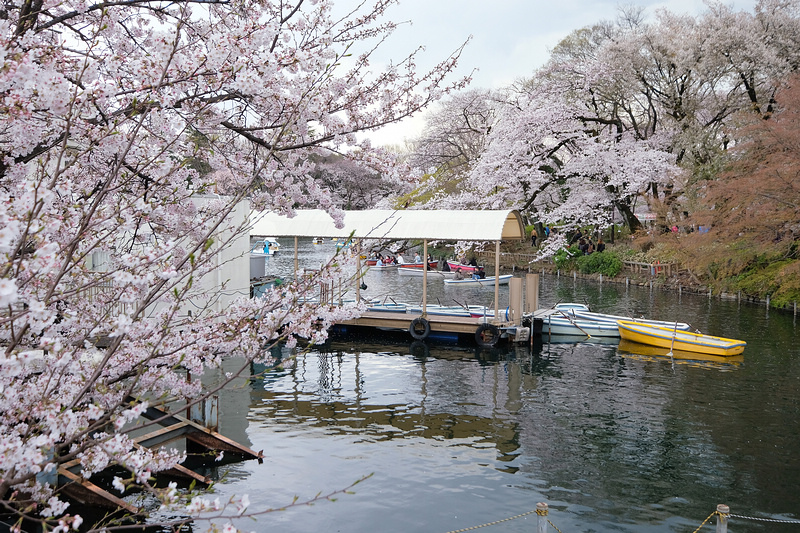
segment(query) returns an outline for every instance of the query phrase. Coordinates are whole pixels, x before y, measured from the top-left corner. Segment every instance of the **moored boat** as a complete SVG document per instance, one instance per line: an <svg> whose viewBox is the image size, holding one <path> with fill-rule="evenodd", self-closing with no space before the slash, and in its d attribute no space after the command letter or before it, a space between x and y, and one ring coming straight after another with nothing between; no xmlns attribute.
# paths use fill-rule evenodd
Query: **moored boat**
<svg viewBox="0 0 800 533"><path fill-rule="evenodd" d="M495 276L489 277L476 279L470 278L461 280L453 279L444 279L445 286L495 286ZM500 285L508 284L513 275L509 274L499 276L498 280Z"/></svg>
<svg viewBox="0 0 800 533"><path fill-rule="evenodd" d="M566 311L570 316L578 319L592 321L606 322L615 324L621 320L633 321L650 325L665 327L672 329L687 331L691 329L690 324L674 321L667 321L628 317L623 316L600 313L593 312L575 307L571 308Z"/></svg>
<svg viewBox="0 0 800 533"><path fill-rule="evenodd" d="M404 303L398 303L394 302L390 303L384 302L380 303L378 302L374 302L367 306L367 311L389 312L396 313L406 313L407 311L408 304Z"/></svg>
<svg viewBox="0 0 800 533"><path fill-rule="evenodd" d="M470 308L458 305L454 306L439 305L433 304L429 304L424 308L427 315L453 316L462 317L469 317L471 312ZM407 306L407 312L411 314L422 314L422 305Z"/></svg>
<svg viewBox="0 0 800 533"><path fill-rule="evenodd" d="M741 354L746 346L745 341L720 337L680 330L669 327L655 326L634 321L620 320L618 324L619 332L622 339L643 344L676 350L722 356L729 356Z"/></svg>
<svg viewBox="0 0 800 533"><path fill-rule="evenodd" d="M666 359L669 360L675 359L690 362L701 363L706 366L710 363L712 367L713 364L738 365L744 361L743 354L726 356L711 355L704 353L686 351L674 349L670 351L669 349L651 345L647 345L631 341L624 339L620 339L618 346L618 354L625 356L635 356L641 359L652 360Z"/></svg>
<svg viewBox="0 0 800 533"><path fill-rule="evenodd" d="M543 317L543 322L542 333L547 335L604 337L615 338L620 336L619 329L616 323L611 323L578 319L570 316L566 313L561 311L551 313Z"/></svg>

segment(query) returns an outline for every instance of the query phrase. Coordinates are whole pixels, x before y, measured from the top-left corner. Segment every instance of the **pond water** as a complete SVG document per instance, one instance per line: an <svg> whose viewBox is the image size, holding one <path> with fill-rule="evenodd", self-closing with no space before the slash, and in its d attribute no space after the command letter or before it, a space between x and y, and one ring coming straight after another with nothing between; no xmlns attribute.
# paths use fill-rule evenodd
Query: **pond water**
<svg viewBox="0 0 800 533"><path fill-rule="evenodd" d="M342 489L369 475L348 494L336 494L336 501L289 508L236 524L245 530L293 532L451 532L529 513L539 501L549 503L551 523L563 532L692 532L723 502L735 514L728 527L733 532L800 531L800 520L800 351L796 316L755 305L617 284L577 281L569 277L541 276L540 303L543 308L561 301L587 302L596 311L687 322L706 333L748 341L742 359L700 361L626 352L615 342L538 343L490 350L431 344L411 351L410 343L335 341L298 356L295 368L270 371L224 397L221 410L222 432L265 452L265 462L232 463L211 473L221 479L215 490L222 499L247 492L253 509L277 508ZM371 272L366 275L367 297L390 294L398 301L418 300L422 279L401 277L392 272ZM491 304L493 288L453 294L440 283L430 286L429 301L452 300ZM529 514L491 526L497 532L535 532L537 516ZM268 266L283 275L293 259L287 240L280 255ZM300 257L315 264L327 252L304 241ZM713 531L714 518L702 530Z"/></svg>

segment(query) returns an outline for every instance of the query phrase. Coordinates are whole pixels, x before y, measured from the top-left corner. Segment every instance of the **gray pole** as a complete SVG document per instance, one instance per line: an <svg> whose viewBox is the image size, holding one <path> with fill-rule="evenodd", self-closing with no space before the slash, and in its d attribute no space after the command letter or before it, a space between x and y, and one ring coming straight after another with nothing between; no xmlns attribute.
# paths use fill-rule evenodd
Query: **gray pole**
<svg viewBox="0 0 800 533"><path fill-rule="evenodd" d="M501 241L497 239L495 249L495 272L494 297L495 301L494 318L495 323L499 323L499 297L500 257L500 245Z"/></svg>
<svg viewBox="0 0 800 533"><path fill-rule="evenodd" d="M422 312L422 317L427 317L427 276L429 264L428 261L428 256L427 239L423 239L423 289Z"/></svg>
<svg viewBox="0 0 800 533"><path fill-rule="evenodd" d="M538 517L537 526L537 533L545 533L547 528L548 503L540 502L536 506L536 513Z"/></svg>
<svg viewBox="0 0 800 533"><path fill-rule="evenodd" d="M727 533L727 529L728 517L730 513L730 510L728 506L723 504L718 504L717 509L718 517L716 527L716 533Z"/></svg>

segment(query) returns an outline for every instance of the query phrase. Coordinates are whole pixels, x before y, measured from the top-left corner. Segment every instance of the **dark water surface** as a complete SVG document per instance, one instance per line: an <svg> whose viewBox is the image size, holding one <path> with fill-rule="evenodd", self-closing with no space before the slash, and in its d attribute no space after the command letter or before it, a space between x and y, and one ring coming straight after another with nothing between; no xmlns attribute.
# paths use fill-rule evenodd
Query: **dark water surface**
<svg viewBox="0 0 800 533"><path fill-rule="evenodd" d="M769 311L762 306L616 284L574 281L571 277L542 276L539 302L544 308L560 301L588 302L597 311L688 322L703 332L748 341L742 359L695 361L626 352L614 342L544 343L492 350L451 347L350 341L333 343L297 357L296 368L272 371L223 398L221 431L265 452L266 460L232 464L216 489L221 498L248 492L252 509L278 507L344 488L364 476L372 476L336 501L289 509L237 524L245 530L292 532L451 532L530 512L540 500L550 505L550 521L563 532L693 532L720 502L729 505L734 515L800 521L800 354L797 319L790 313ZM367 296L392 294L398 302L418 299L422 280L387 272L369 272ZM440 283L431 285L429 301L452 300L491 304L493 288L452 293ZM800 531L800 525L730 518L730 532ZM497 532L535 532L535 514L491 526ZM276 272L292 261L288 240L280 257L270 259ZM300 251L316 262L326 251L304 242ZM713 520L702 530L713 531Z"/></svg>

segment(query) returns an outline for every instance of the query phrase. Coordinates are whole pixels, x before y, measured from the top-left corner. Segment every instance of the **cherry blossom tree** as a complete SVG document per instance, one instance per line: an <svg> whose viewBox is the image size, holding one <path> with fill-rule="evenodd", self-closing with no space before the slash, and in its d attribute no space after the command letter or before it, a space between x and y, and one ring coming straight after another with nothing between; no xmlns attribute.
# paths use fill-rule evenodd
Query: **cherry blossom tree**
<svg viewBox="0 0 800 533"><path fill-rule="evenodd" d="M436 196L428 203L452 208L461 207L496 209L517 208L533 219L567 229L587 225L609 226L612 207L633 220L633 202L652 181L664 183L678 170L671 155L661 150L655 139L638 141L624 131L621 135L614 129L597 127L583 119L581 110L543 84L531 84L524 93L520 93L514 100L509 99L487 139L487 145L458 194Z"/></svg>
<svg viewBox="0 0 800 533"><path fill-rule="evenodd" d="M378 73L370 69L370 54L395 27L383 17L394 0L363 1L355 11L333 17L331 0L259 1L229 0L100 2L31 0L4 4L0 14L1 86L0 167L0 501L5 512L56 530L84 527L48 479L59 466L77 459L86 479L113 465L129 472L113 483L118 490L145 490L190 517L217 507L202 499L187 503L179 491L156 489L150 476L182 461L180 452L135 448L128 429L148 405L157 403L170 412L206 397L198 376L230 355L265 361L271 344L303 338L318 342L333 320L351 317L358 309L301 304L314 286L347 275L337 266L301 278L259 299L241 296L235 280L218 279L220 267L247 252L249 206L288 213L310 202L339 216L327 191L312 178L313 158L336 152L389 174L393 160L354 135L413 115L464 81L447 82L461 50L422 75L415 71L414 53Z"/></svg>
<svg viewBox="0 0 800 533"><path fill-rule="evenodd" d="M484 149L487 136L496 122L499 96L485 89L473 89L455 95L438 104L436 110L426 114L426 124L421 136L414 141L414 148L410 163L423 172L446 174L449 179L462 179L468 175L474 162L479 158Z"/></svg>
<svg viewBox="0 0 800 533"><path fill-rule="evenodd" d="M317 163L314 174L321 187L331 192L333 205L343 210L360 210L374 208L392 208L391 200L409 191L411 179L398 179L367 167L355 161L339 156L332 156Z"/></svg>
<svg viewBox="0 0 800 533"><path fill-rule="evenodd" d="M800 31L797 3L783 0L761 0L752 13L737 12L722 3L710 2L708 11L700 17L675 14L664 10L657 12L653 22L646 22L641 10L628 8L615 20L576 31L555 48L550 62L541 74L568 96L573 104L583 109L582 119L613 127L618 132L627 132L636 139L648 139L657 134L664 149L675 155L676 162L689 171L689 178L681 183L650 184L647 199L677 208L680 195L692 194L697 182L716 176L723 163L731 140L732 118L739 110L749 110L761 116L768 116L772 110L777 83L797 68Z"/></svg>

